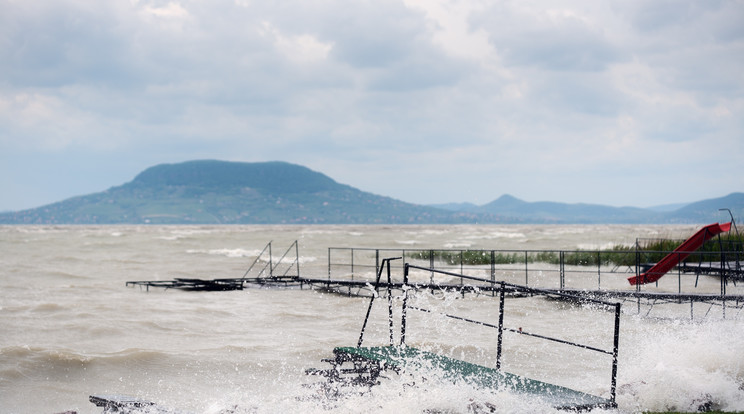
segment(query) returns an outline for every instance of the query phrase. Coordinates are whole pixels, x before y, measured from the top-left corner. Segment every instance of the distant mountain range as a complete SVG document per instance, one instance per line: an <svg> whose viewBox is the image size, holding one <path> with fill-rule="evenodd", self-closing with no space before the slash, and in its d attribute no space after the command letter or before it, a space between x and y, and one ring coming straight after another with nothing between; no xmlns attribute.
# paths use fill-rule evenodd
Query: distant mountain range
<svg viewBox="0 0 744 414"><path fill-rule="evenodd" d="M719 212L719 208L729 208L735 217L741 217L744 213L744 193L733 193L724 197L700 201L686 205L670 205L648 208L626 207L614 207L582 203L572 204L549 202L526 202L506 194L482 207L469 203L436 205L435 207L460 212L496 214L516 220L540 223L655 223L659 224L670 223L704 223L727 220L729 216L727 212Z"/></svg>
<svg viewBox="0 0 744 414"><path fill-rule="evenodd" d="M506 194L483 206L466 203L423 206L404 202L387 197L371 194L337 182L327 176L302 166L281 162L246 163L209 160L162 164L146 169L130 182L101 192L72 198L37 208L0 214L0 224L366 224L551 223L560 224L577 223L707 223L727 219L728 213L721 215L718 208L729 208L738 219L744 212L744 193L733 193L727 196L680 206L663 206L659 208L613 207L588 204L570 204L550 202L526 202Z"/></svg>

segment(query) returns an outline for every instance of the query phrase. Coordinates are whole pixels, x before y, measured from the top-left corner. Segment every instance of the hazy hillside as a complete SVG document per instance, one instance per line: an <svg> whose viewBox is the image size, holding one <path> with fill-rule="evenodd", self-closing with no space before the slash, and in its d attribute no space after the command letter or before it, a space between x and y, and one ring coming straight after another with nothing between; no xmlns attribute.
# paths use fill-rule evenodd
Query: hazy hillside
<svg viewBox="0 0 744 414"><path fill-rule="evenodd" d="M654 207L645 209L633 207L614 207L581 203L573 204L550 202L527 202L509 195L504 195L493 201L481 206L465 203L454 203L437 206L454 211L465 211L473 213L497 214L504 217L509 217L513 220L540 223L667 223L683 223L704 224L720 221L730 221L729 213L720 209L730 209L737 222L744 218L744 193L733 193L724 197L705 200L685 205L670 205Z"/></svg>
<svg viewBox="0 0 744 414"><path fill-rule="evenodd" d="M728 211L719 211L719 209L725 208L730 209L737 222L744 218L744 193L732 193L724 197L699 201L687 205L667 214L666 217L669 222L713 222L718 220L723 221L728 221L730 217Z"/></svg>
<svg viewBox="0 0 744 414"><path fill-rule="evenodd" d="M658 222L663 219L663 215L650 210L632 207L616 207L588 204L571 204L551 202L525 202L509 195L505 195L473 211L491 213L499 212L501 214L518 218L530 218L547 222L562 223L567 221L585 223L651 223Z"/></svg>
<svg viewBox="0 0 744 414"><path fill-rule="evenodd" d="M277 223L453 223L476 222L480 216L447 211L408 203L360 191L347 185L343 185L322 174L301 166L282 162L244 163L207 160L158 165L145 170L129 183L98 193L73 198L38 208L0 215L0 223L27 224L59 224L164 223L234 224Z"/></svg>
<svg viewBox="0 0 744 414"><path fill-rule="evenodd" d="M744 216L744 193L734 193L721 198L700 201L669 211L670 207L654 209L627 207L620 208L582 203L528 202L506 195L482 206L466 203L453 203L434 206L417 205L365 192L337 182L325 175L302 166L281 162L248 163L204 160L172 164L163 164L148 168L129 182L102 192L81 196L33 209L15 212L0 213L0 224L116 224L120 223L185 224L280 224L287 223L356 224L543 223L551 224L588 223L706 223L728 220L728 212L720 212L719 208L730 208L737 219Z"/></svg>

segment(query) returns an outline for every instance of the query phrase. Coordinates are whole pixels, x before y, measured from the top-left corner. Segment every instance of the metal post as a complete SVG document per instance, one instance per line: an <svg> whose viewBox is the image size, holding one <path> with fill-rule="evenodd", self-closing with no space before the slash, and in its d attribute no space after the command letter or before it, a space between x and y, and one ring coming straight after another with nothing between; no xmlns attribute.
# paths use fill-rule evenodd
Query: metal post
<svg viewBox="0 0 744 414"><path fill-rule="evenodd" d="M374 300L377 295L377 291L379 283L380 278L382 273L382 268L380 268L377 273L375 284L365 317L362 328L360 334L357 347L361 347L363 342L363 338L368 320L369 318ZM383 267L384 265L384 260L383 261Z"/></svg>
<svg viewBox="0 0 744 414"><path fill-rule="evenodd" d="M526 286L530 285L528 283L528 253L529 252L525 251L524 263L525 267L525 286Z"/></svg>
<svg viewBox="0 0 744 414"><path fill-rule="evenodd" d="M636 277L640 277L640 261L639 242L637 238L636 243L636 262L635 269ZM640 314L640 295L638 295L637 298L637 313ZM641 283L637 283L636 286L636 292L640 293L641 287Z"/></svg>
<svg viewBox="0 0 744 414"><path fill-rule="evenodd" d="M297 276L299 279L300 275L300 265L299 252L298 243L296 239L295 241L295 249L297 264Z"/></svg>
<svg viewBox="0 0 744 414"><path fill-rule="evenodd" d="M677 265L678 271L678 294L681 295L681 280L682 266L679 265L681 262L681 260L678 260L678 266ZM678 300L678 303L681 303L681 298L679 302Z"/></svg>
<svg viewBox="0 0 744 414"><path fill-rule="evenodd" d="M505 289L505 285L502 280L500 288L499 314L498 331L497 348L496 369L500 371L501 365L502 346L503 340L503 327L504 309Z"/></svg>
<svg viewBox="0 0 744 414"><path fill-rule="evenodd" d="M269 244L269 261L270 277L273 277L273 261L272 256L271 241Z"/></svg>
<svg viewBox="0 0 744 414"><path fill-rule="evenodd" d="M691 309L691 321L694 321L694 312L693 299L690 299Z"/></svg>
<svg viewBox="0 0 744 414"><path fill-rule="evenodd" d="M406 325L406 321L408 293L408 286L409 264L405 262L404 267L403 290L403 299L401 321L401 340L400 345L405 346Z"/></svg>
<svg viewBox="0 0 744 414"><path fill-rule="evenodd" d="M376 249L375 252L375 268L376 272L379 272L380 270L380 254L379 249Z"/></svg>
<svg viewBox="0 0 744 414"><path fill-rule="evenodd" d="M727 277L726 266L727 262L726 261L725 252L721 241L721 237L719 233L718 237L719 241L719 247L721 251L720 259L721 273L721 277L722 295L725 296L726 292Z"/></svg>
<svg viewBox="0 0 744 414"><path fill-rule="evenodd" d="M492 284L495 280L495 251L491 249L490 256L490 277Z"/></svg>
<svg viewBox="0 0 744 414"><path fill-rule="evenodd" d="M617 370L618 361L619 339L619 331L621 308L621 304L617 303L615 306L615 325L614 336L613 359L612 371L611 388L611 400L613 404L615 404L616 398Z"/></svg>
<svg viewBox="0 0 744 414"><path fill-rule="evenodd" d="M599 251L597 251L597 255L598 277L598 290L601 289L601 252Z"/></svg>
<svg viewBox="0 0 744 414"><path fill-rule="evenodd" d="M391 286L391 277L390 260L387 263L387 288L386 292L388 297L389 323L389 333L390 347L394 346L393 321L393 308Z"/></svg>
<svg viewBox="0 0 744 414"><path fill-rule="evenodd" d="M429 251L429 261L430 269L434 269L434 253L433 249ZM433 270L430 274L430 284L433 284L434 282L434 274Z"/></svg>
<svg viewBox="0 0 744 414"><path fill-rule="evenodd" d="M354 280L354 248L351 248L350 250L351 254L350 252L351 275L351 280Z"/></svg>
<svg viewBox="0 0 744 414"><path fill-rule="evenodd" d="M495 280L495 251L491 249L491 261L490 259L491 275L490 279L491 281L492 297L494 296L495 292L493 291Z"/></svg>
<svg viewBox="0 0 744 414"><path fill-rule="evenodd" d="M328 280L332 279L331 278L331 266L332 268L331 259L331 252L332 250L329 246L328 251Z"/></svg>
<svg viewBox="0 0 744 414"><path fill-rule="evenodd" d="M565 278L565 252L560 250L559 255L559 262L560 271L559 290L562 291L564 290Z"/></svg>

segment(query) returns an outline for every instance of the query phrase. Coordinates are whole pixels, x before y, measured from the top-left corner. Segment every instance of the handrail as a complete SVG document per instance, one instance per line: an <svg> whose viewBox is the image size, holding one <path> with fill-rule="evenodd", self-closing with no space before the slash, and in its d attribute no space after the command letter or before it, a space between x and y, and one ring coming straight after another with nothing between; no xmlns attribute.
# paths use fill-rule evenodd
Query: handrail
<svg viewBox="0 0 744 414"><path fill-rule="evenodd" d="M267 249L269 249L269 256L271 256L271 247L272 241L271 241L267 243L267 244L255 259L251 265L249 267L244 274L241 279L245 279L248 277L247 276L259 260ZM259 277L261 275L266 268L266 264L264 266L259 273ZM270 273L271 271L273 269L270 269Z"/></svg>
<svg viewBox="0 0 744 414"><path fill-rule="evenodd" d="M436 313L431 310L407 305L409 290L405 286L416 286L408 284L408 277L411 269L417 269L439 274L460 277L469 280L499 285L500 296L499 305L499 316L497 325L445 313L437 313L446 317L491 328L498 329L496 364L496 370L501 370L501 359L503 339L503 332L506 331L568 345L612 356L612 367L610 391L611 400L614 405L616 400L617 371L619 343L619 327L622 304L599 299L582 297L558 291L534 288L507 283L503 281L497 282L487 279L440 270L413 265L404 263L404 278L403 283L404 287L403 306L401 320L401 346L405 346L406 330L406 310L411 309L429 313ZM507 290L514 292L520 292L538 295L557 296L573 300L594 303L614 309L615 313L613 350L607 350L596 347L525 331L521 329L504 328L504 314L505 294ZM375 285L379 287L379 281L382 270L381 266ZM370 302L370 310L373 302L374 296ZM389 260L387 264L389 274ZM392 310L390 316L392 322ZM361 336L359 344L361 347Z"/></svg>
<svg viewBox="0 0 744 414"><path fill-rule="evenodd" d="M288 266L286 270L282 275L282 277L286 276L289 271L296 263L297 267L297 277L300 274L299 269L298 243L296 239L284 253L281 257L273 267L271 273L273 278L273 270L279 267L279 266L285 258L289 252L294 246L296 256L292 263Z"/></svg>
<svg viewBox="0 0 744 414"><path fill-rule="evenodd" d="M443 249L336 247L328 247L328 279L333 279L339 271L349 278L374 281L374 273L379 269L381 255L402 256L405 261L426 267L452 271L455 278L474 270L491 278L484 282L492 284L498 279L542 288L568 290L580 283L581 289L601 290L617 284L614 277L617 273L640 275L648 267L646 262L653 262L658 255L664 256L672 251L607 250L509 249ZM705 294L714 293L713 288L724 296L727 283L744 279L743 254L724 247L724 251L712 252L697 252L703 259L710 257L703 272L725 276L723 287L705 286ZM677 267L678 288L676 294L681 296L696 283L696 278L682 286L682 279L688 276L697 277L701 273L690 270L685 261ZM587 284L586 275L594 276L593 288ZM634 292L655 288L636 286ZM725 270L718 257L728 259ZM663 293L668 293L669 283L662 287ZM463 255L469 256L463 261Z"/></svg>
<svg viewBox="0 0 744 414"><path fill-rule="evenodd" d="M295 252L295 258L280 277L285 277L292 268L296 265L297 271L297 278L300 275L299 264L298 241L296 239L289 247L275 264L273 263L272 252L272 245L273 241L268 242L267 244L248 268L240 279L243 280L247 279L249 274L268 249L269 258L267 262L259 272L258 277L260 278L268 267L269 273L269 278L273 278L275 269L279 267L287 256L294 246Z"/></svg>
<svg viewBox="0 0 744 414"><path fill-rule="evenodd" d="M361 347L365 331L374 301L377 296L377 291L379 287L381 275L387 264L387 268L388 272L387 277L387 293L389 305L389 317L390 339L390 345L393 346L393 322L392 299L390 292L391 288L391 284L390 261L402 259L402 257L395 257L391 258L387 258L383 259L382 264L377 273L374 288L361 330L358 342L357 347Z"/></svg>

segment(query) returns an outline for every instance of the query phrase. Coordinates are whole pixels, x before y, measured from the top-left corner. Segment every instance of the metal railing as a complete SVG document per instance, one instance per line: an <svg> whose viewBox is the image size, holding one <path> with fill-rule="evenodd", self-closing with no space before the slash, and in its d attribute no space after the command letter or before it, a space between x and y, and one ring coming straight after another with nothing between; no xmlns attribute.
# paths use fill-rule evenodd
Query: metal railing
<svg viewBox="0 0 744 414"><path fill-rule="evenodd" d="M641 251L527 250L410 249L348 248L330 247L328 251L328 279L356 280L373 282L385 256L401 257L403 262L431 270L418 272L421 279L427 272L430 280L433 276L432 269L461 274L465 273L474 274L491 281L501 280L530 287L549 289L615 290L624 291L650 291L681 295L696 293L723 295L730 293L744 293L744 283L735 284L744 277L741 265L741 252L697 253L711 259L707 262L681 262L664 278L652 284L631 286L627 278L641 275L657 258L672 252ZM720 283L708 281L703 287L700 283L702 274L720 276ZM392 263L398 275L404 265ZM452 276L462 284L464 280L458 276ZM733 286L734 292L728 292Z"/></svg>
<svg viewBox="0 0 744 414"><path fill-rule="evenodd" d="M407 310L413 310L433 314L437 313L444 317L497 330L496 370L501 370L502 366L503 333L509 332L558 343L612 356L610 387L611 403L615 405L617 382L617 373L619 342L619 325L622 305L618 303L557 292L553 290L545 290L499 281L403 263L403 294L400 327L400 346L406 346L407 324ZM546 296L584 303L591 303L614 311L613 341L612 349L605 349L523 330L521 327L517 329L505 327L504 318L505 301L507 292L537 296ZM411 270L416 270L429 272L433 275L455 277L464 280L493 285L499 293L499 311L497 324L472 319L447 313L440 313L427 309L409 304L409 295L417 290L417 285L409 280ZM392 260L399 260L404 257L383 258L380 263L374 283L375 292L381 287L387 289L388 307L388 322L390 346L395 346L394 327L393 296L390 291L393 284L391 265ZM371 297L357 345L362 347L365 332L373 305L378 294ZM387 270L387 281L381 285L383 270ZM427 282L426 287L430 288L431 284Z"/></svg>
<svg viewBox="0 0 744 414"><path fill-rule="evenodd" d="M254 260L242 276L241 280L267 278L300 278L299 257L298 243L296 239L275 263L272 254L272 240L268 243ZM288 254L294 250L294 258L289 263L284 259L289 259ZM265 263L261 268L255 266L263 259ZM257 273L255 276L251 276L255 268ZM291 274L288 273L293 269L296 271ZM265 255L269 256L264 259Z"/></svg>

